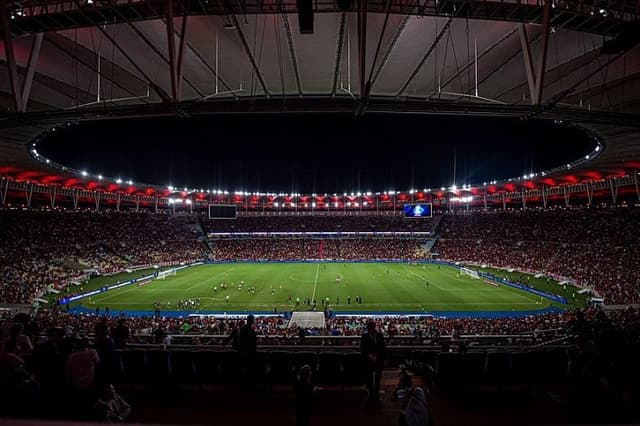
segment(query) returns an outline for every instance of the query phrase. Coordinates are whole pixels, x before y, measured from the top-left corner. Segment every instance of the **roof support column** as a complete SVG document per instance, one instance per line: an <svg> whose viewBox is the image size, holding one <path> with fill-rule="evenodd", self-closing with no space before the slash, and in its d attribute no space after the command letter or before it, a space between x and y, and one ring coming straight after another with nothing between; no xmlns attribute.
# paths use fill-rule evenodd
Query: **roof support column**
<svg viewBox="0 0 640 426"><path fill-rule="evenodd" d="M640 188L638 176L639 173L638 170L634 170L633 172L634 178L634 182L636 190L638 200L640 201Z"/></svg>
<svg viewBox="0 0 640 426"><path fill-rule="evenodd" d="M570 207L570 195L567 189L567 185L564 185L562 186L563 190L563 195L565 203L565 207Z"/></svg>
<svg viewBox="0 0 640 426"><path fill-rule="evenodd" d="M502 201L503 207L503 211L506 211L506 193L503 192L502 195Z"/></svg>
<svg viewBox="0 0 640 426"><path fill-rule="evenodd" d="M57 191L57 186L52 186L49 191L50 201L51 208L55 208L56 199Z"/></svg>
<svg viewBox="0 0 640 426"><path fill-rule="evenodd" d="M591 185L588 181L586 184L586 189L588 201L588 206L590 206L592 205L593 193L591 186Z"/></svg>
<svg viewBox="0 0 640 426"><path fill-rule="evenodd" d="M31 204L33 191L33 185L30 181L26 186L25 191L27 206L29 209L31 208Z"/></svg>
<svg viewBox="0 0 640 426"><path fill-rule="evenodd" d="M95 203L96 211L98 211L100 206L101 194L100 192L96 191L94 194Z"/></svg>
<svg viewBox="0 0 640 426"><path fill-rule="evenodd" d="M4 206L5 206L7 197L8 188L9 184L9 180L8 178L4 178L3 180L5 184L3 189L0 192L0 197L1 205Z"/></svg>
<svg viewBox="0 0 640 426"><path fill-rule="evenodd" d="M548 201L547 194L547 190L545 186L543 186L541 190L542 194L543 204L543 206L546 210Z"/></svg>
<svg viewBox="0 0 640 426"><path fill-rule="evenodd" d="M9 21L9 9L7 0L0 0L0 17L2 29L2 34L5 48L8 71L9 71L9 81L14 103L15 112L21 112L23 111L21 94L19 88L19 81L13 43L13 39L11 33Z"/></svg>
<svg viewBox="0 0 640 426"><path fill-rule="evenodd" d="M614 185L614 179L609 179L610 186L612 198L612 203L615 205L617 203L618 187L617 185Z"/></svg>
<svg viewBox="0 0 640 426"><path fill-rule="evenodd" d="M78 190L76 189L72 189L71 195L72 197L74 207L74 211L78 209L78 201L79 197Z"/></svg>

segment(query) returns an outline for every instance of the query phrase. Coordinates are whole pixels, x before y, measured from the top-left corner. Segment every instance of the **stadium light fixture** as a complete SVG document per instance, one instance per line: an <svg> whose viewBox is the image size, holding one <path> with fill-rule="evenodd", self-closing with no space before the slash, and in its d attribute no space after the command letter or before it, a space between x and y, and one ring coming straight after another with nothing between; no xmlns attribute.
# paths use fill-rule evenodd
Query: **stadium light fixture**
<svg viewBox="0 0 640 426"><path fill-rule="evenodd" d="M279 203L278 205L278 202L274 202L273 205L274 207L278 207Z"/></svg>
<svg viewBox="0 0 640 426"><path fill-rule="evenodd" d="M313 201L311 205L313 209L314 208L316 207L316 203L314 202Z"/></svg>
<svg viewBox="0 0 640 426"><path fill-rule="evenodd" d="M590 155L586 155L585 158L587 160L591 159L590 158Z"/></svg>
<svg viewBox="0 0 640 426"><path fill-rule="evenodd" d="M595 152L599 152L600 148L600 145L597 145L595 149Z"/></svg>
<svg viewBox="0 0 640 426"><path fill-rule="evenodd" d="M132 180L128 180L127 182L129 185L133 185L133 184Z"/></svg>
<svg viewBox="0 0 640 426"><path fill-rule="evenodd" d="M571 164L567 164L567 169L570 169L571 168Z"/></svg>
<svg viewBox="0 0 640 426"><path fill-rule="evenodd" d="M187 205L191 205L192 204L192 200L190 199L186 199L185 201Z"/></svg>
<svg viewBox="0 0 640 426"><path fill-rule="evenodd" d="M49 164L50 162L50 160L48 159L46 159L46 164Z"/></svg>
<svg viewBox="0 0 640 426"><path fill-rule="evenodd" d="M296 203L295 202L291 202L290 205L292 207L296 207Z"/></svg>
<svg viewBox="0 0 640 426"><path fill-rule="evenodd" d="M359 207L359 203L358 202L354 202L354 207Z"/></svg>
<svg viewBox="0 0 640 426"><path fill-rule="evenodd" d="M82 172L81 170L81 174L84 178L85 177L89 174L87 172L83 170Z"/></svg>
<svg viewBox="0 0 640 426"><path fill-rule="evenodd" d="M103 180L103 176L102 175L98 175L98 180Z"/></svg>
<svg viewBox="0 0 640 426"><path fill-rule="evenodd" d="M347 202L346 205L348 207L352 206L351 205L351 202Z"/></svg>
<svg viewBox="0 0 640 426"><path fill-rule="evenodd" d="M339 204L336 200L336 202L334 202L334 206L337 207L339 206Z"/></svg>
<svg viewBox="0 0 640 426"><path fill-rule="evenodd" d="M117 184L121 184L122 183L122 179L121 178L117 178L116 181Z"/></svg>
<svg viewBox="0 0 640 426"><path fill-rule="evenodd" d="M457 189L457 187L455 184L451 186L451 190L454 191L458 190Z"/></svg>

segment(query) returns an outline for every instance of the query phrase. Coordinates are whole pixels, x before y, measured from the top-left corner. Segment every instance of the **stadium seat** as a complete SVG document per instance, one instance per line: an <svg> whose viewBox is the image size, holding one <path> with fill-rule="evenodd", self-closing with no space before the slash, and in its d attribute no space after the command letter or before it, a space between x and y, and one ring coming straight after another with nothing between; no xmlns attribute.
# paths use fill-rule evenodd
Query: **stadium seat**
<svg viewBox="0 0 640 426"><path fill-rule="evenodd" d="M342 375L342 357L341 353L335 352L320 352L318 360L318 370L316 378L316 383L326 385L336 385L341 383Z"/></svg>
<svg viewBox="0 0 640 426"><path fill-rule="evenodd" d="M148 379L147 375L148 371L147 366L146 351L142 349L131 349L122 351L122 361L123 371L122 382L132 384L146 383Z"/></svg>
<svg viewBox="0 0 640 426"><path fill-rule="evenodd" d="M511 354L511 371L508 380L509 384L516 384L527 385L532 383L535 377L535 374L530 353L526 352L516 352Z"/></svg>
<svg viewBox="0 0 640 426"><path fill-rule="evenodd" d="M293 383L294 377L294 368L293 355L291 352L281 351L277 351L268 353L268 366L269 364L268 379L270 384L289 384Z"/></svg>
<svg viewBox="0 0 640 426"><path fill-rule="evenodd" d="M195 382L196 378L194 362L194 352L187 350L175 350L170 353L171 375L172 382L176 384L190 384Z"/></svg>
<svg viewBox="0 0 640 426"><path fill-rule="evenodd" d="M298 352L294 352L294 362L296 374L303 365L307 365L311 366L312 374L317 375L317 355L315 352L305 351Z"/></svg>
<svg viewBox="0 0 640 426"><path fill-rule="evenodd" d="M219 374L219 358L216 352L209 350L204 350L200 351L193 352L193 358L197 382L201 384L212 384L217 382Z"/></svg>
<svg viewBox="0 0 640 426"><path fill-rule="evenodd" d="M356 352L343 353L342 359L343 367L343 376L342 380L344 385L364 385L365 381L365 365L363 362L361 354Z"/></svg>
<svg viewBox="0 0 640 426"><path fill-rule="evenodd" d="M170 370L169 353L167 350L157 349L152 349L147 351L146 355L147 359L148 376L149 382L157 385L167 383L170 375Z"/></svg>
<svg viewBox="0 0 640 426"><path fill-rule="evenodd" d="M489 352L487 355L485 375L485 379L487 383L501 385L507 382L511 369L511 355L507 352Z"/></svg>

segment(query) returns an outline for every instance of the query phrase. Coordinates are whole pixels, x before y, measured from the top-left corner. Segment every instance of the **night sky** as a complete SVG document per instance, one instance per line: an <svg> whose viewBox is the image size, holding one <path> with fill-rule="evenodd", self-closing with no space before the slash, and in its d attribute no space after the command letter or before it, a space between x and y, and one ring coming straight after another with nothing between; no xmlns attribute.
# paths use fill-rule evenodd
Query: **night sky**
<svg viewBox="0 0 640 426"><path fill-rule="evenodd" d="M454 183L454 155L456 160L455 181L457 185L478 183L540 171L572 161L590 152L596 145L575 129L549 122L502 119L405 115L368 115L364 116L315 114L275 115L233 115L197 118L134 119L85 123L60 131L37 147L40 153L62 164L94 174L152 184L236 191L323 193L362 191L404 190L448 186Z"/></svg>

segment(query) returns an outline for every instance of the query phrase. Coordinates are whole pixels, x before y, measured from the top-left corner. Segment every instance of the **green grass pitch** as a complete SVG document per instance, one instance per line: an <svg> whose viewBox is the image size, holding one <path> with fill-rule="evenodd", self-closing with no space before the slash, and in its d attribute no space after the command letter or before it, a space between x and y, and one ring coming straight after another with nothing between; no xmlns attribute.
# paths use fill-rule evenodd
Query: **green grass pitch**
<svg viewBox="0 0 640 426"><path fill-rule="evenodd" d="M154 301L161 301L162 311L179 310L176 304L179 300L200 298L200 306L189 311L204 311L264 311L307 310L311 308L303 303L305 299L316 300L321 308L320 301L329 297L330 307L335 311L415 312L444 311L518 311L540 310L550 306L567 307L526 292L505 286L494 287L480 280L458 275L457 268L434 264L416 265L393 263L231 263L227 264L208 264L190 267L162 280L153 280L143 285L134 284L77 301L83 307L126 311L153 310ZM131 277L130 274L100 278L84 285L84 291ZM533 281L532 285L562 288L555 283ZM228 289L221 289L221 283L227 283ZM363 298L361 303L356 303L356 296ZM237 286L243 281L242 290ZM297 299L302 303L296 308ZM576 304L584 303L581 298ZM256 291L249 291L252 285Z"/></svg>

